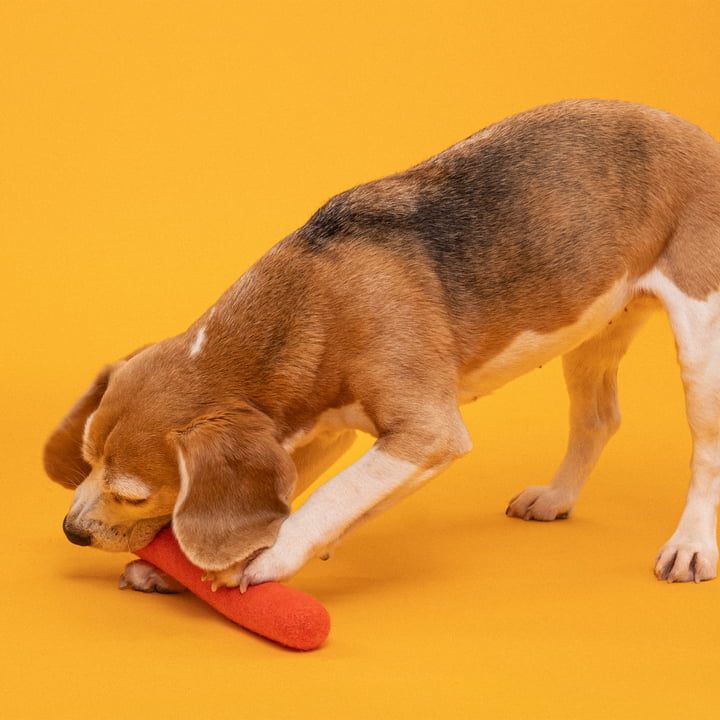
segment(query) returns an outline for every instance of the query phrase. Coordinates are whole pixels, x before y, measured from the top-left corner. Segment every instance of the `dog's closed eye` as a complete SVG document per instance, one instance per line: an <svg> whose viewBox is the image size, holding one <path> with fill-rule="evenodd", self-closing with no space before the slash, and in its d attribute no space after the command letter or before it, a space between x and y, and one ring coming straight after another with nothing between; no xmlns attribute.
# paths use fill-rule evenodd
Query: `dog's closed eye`
<svg viewBox="0 0 720 720"><path fill-rule="evenodd" d="M109 478L107 484L107 488L112 494L112 498L116 503L135 506L140 506L146 504L152 495L152 490L143 480L133 475L116 475Z"/></svg>
<svg viewBox="0 0 720 720"><path fill-rule="evenodd" d="M119 504L125 504L135 506L142 506L148 502L148 498L134 498L124 497L115 493L111 496L115 502Z"/></svg>

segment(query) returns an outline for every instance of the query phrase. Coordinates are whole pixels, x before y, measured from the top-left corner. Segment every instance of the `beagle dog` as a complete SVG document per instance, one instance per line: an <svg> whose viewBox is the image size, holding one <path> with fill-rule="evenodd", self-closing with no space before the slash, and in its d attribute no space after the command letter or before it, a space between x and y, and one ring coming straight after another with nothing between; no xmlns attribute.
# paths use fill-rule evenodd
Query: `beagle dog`
<svg viewBox="0 0 720 720"><path fill-rule="evenodd" d="M545 521L568 516L602 450L620 423L615 385L619 361L642 323L659 306L667 311L676 340L693 444L692 480L679 526L656 558L655 575L669 581L703 581L717 575L716 511L720 487L720 144L696 126L658 109L616 101L574 100L543 106L496 123L409 170L353 188L332 198L296 231L270 250L184 333L145 348L104 368L47 441L44 460L48 476L75 492L63 529L73 543L114 551L138 550L171 522L182 550L218 586L240 586L288 578L312 557L324 557L353 526L396 503L472 448L458 407L562 354L571 410L568 450L549 485L528 487L509 502L508 516ZM319 487L291 514L291 501L349 448L357 430L372 434L377 440L364 456ZM140 589L172 589L148 567L132 567L122 582Z"/></svg>

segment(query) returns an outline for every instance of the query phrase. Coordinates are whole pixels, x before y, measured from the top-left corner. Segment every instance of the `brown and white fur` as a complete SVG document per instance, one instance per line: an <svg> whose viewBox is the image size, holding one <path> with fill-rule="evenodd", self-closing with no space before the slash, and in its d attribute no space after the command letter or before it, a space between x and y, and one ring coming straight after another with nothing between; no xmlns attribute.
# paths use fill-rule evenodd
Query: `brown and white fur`
<svg viewBox="0 0 720 720"><path fill-rule="evenodd" d="M716 511L720 490L720 144L692 124L657 109L613 101L566 101L522 113L492 126L407 171L360 186L336 196L252 267L186 332L146 348L105 368L49 439L44 456L48 475L76 492L63 527L72 542L117 551L139 549L171 520L183 551L219 585L240 586L290 577L311 557L324 556L355 525L399 501L472 448L458 407L561 354L571 403L568 451L549 485L528 487L509 503L509 516L548 521L568 515L607 441L620 425L616 393L617 366L636 332L656 306L666 309L675 335L693 443L692 477L686 506L677 529L656 557L655 574L670 581L702 581L717 575ZM366 455L315 490L298 510L290 514L290 501L343 454L358 429L378 438ZM157 581L148 568L125 579L126 584L152 590Z"/></svg>

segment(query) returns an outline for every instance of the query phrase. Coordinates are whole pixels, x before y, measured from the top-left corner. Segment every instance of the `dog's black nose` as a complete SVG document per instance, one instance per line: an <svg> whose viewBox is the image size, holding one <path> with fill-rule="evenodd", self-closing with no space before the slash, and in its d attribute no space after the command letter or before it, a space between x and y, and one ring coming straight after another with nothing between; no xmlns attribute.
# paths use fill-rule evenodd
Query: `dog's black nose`
<svg viewBox="0 0 720 720"><path fill-rule="evenodd" d="M89 535L77 532L68 522L68 518L66 517L63 522L63 530L67 538L74 544L81 546L89 546L92 541L92 537Z"/></svg>

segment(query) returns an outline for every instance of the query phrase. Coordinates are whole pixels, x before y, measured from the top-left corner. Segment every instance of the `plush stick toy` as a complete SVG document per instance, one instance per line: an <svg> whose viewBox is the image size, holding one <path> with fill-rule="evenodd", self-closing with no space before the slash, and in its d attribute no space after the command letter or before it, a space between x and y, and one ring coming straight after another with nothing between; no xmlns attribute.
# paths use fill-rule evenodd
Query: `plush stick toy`
<svg viewBox="0 0 720 720"><path fill-rule="evenodd" d="M201 581L202 571L190 562L183 553L169 528L160 532L149 545L135 553L171 576L225 616L246 629L290 648L301 650L312 650L318 648L327 638L330 628L330 619L327 610L314 598L298 590L273 582L252 586L243 594L237 589L223 587L213 592L209 583Z"/></svg>

